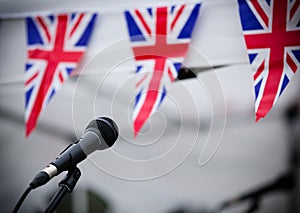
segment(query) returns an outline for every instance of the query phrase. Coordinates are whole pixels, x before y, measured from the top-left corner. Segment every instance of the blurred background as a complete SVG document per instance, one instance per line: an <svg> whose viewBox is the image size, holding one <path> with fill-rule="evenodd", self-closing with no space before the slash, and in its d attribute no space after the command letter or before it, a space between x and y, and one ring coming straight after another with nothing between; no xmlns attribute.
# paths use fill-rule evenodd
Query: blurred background
<svg viewBox="0 0 300 213"><path fill-rule="evenodd" d="M33 0L27 1L0 1L0 123L1 147L0 151L1 183L0 203L2 212L11 212L17 201L35 174L56 158L63 149L82 135L88 123L99 116L109 116L118 124L120 136L111 149L95 152L78 165L82 175L74 191L64 199L56 212L157 212L161 213L182 212L207 212L218 211L224 203L238 196L270 186L268 193L263 193L225 207L221 212L251 212L250 207L255 212L300 212L299 199L299 147L300 73L296 73L276 104L266 117L255 123L253 84L252 76L238 14L237 2L233 0L219 0L203 1L193 34L191 43L178 80L168 86L168 95L158 110L145 125L138 136L134 139L131 116L134 99L134 76L135 66L123 12L127 9L161 5L171 5L173 1L120 1L54 1L42 2ZM95 11L99 13L91 39L86 52L78 67L56 94L39 117L36 130L25 139L24 108L24 65L26 61L26 34L24 17L35 14L60 13L60 12ZM26 199L19 212L43 212L57 188L65 173L54 178L46 185L32 191ZM195 2L199 1L178 1L178 3Z"/></svg>

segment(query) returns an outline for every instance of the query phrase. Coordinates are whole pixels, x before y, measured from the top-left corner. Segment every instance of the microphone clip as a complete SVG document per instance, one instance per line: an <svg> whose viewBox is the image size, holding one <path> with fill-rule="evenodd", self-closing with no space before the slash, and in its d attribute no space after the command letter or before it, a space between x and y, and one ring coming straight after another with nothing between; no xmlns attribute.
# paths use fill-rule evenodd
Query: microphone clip
<svg viewBox="0 0 300 213"><path fill-rule="evenodd" d="M45 213L50 213L54 212L56 208L63 198L67 192L70 193L72 192L81 175L81 172L77 166L76 166L72 168L71 168L63 179L59 183L59 189L55 195L54 195L49 203L47 209L46 207Z"/></svg>

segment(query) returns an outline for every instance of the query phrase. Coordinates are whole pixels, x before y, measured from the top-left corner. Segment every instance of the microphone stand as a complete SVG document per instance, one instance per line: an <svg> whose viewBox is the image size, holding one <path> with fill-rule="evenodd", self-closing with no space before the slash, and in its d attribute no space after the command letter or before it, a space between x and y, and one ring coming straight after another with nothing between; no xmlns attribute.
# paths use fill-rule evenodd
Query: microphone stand
<svg viewBox="0 0 300 213"><path fill-rule="evenodd" d="M251 213L256 211L260 206L261 197L262 197L267 194L276 191L282 191L280 192L288 191L292 191L296 183L295 177L293 173L291 171L287 171L287 172L281 175L277 178L276 179L253 190L242 194L234 198L232 198L221 203L213 212L221 212L221 210L245 201L247 200L251 201L249 208L244 212L246 213Z"/></svg>
<svg viewBox="0 0 300 213"><path fill-rule="evenodd" d="M289 212L299 212L300 206L298 201L300 196L300 184L299 180L300 162L300 145L299 140L300 136L299 132L300 122L300 99L297 99L296 102L289 107L288 108L285 113L285 117L287 124L288 129L290 146L289 150L290 154L289 164L290 164L287 172L281 176L277 178L277 180L259 188L251 193L247 193L243 195L233 199L224 202L220 205L214 210L211 212L220 212L224 209L230 206L247 199L251 201L250 208L246 211L247 213L252 212L258 209L260 205L260 200L263 195L274 190L281 190L290 191L291 195L289 208Z"/></svg>
<svg viewBox="0 0 300 213"><path fill-rule="evenodd" d="M46 208L45 213L50 213L54 212L56 208L63 198L67 192L70 193L72 192L81 175L81 173L78 167L76 166L75 165L72 169L68 170L68 172L64 178L58 185L59 185L59 189L56 193L52 198L48 205L47 210Z"/></svg>
<svg viewBox="0 0 300 213"><path fill-rule="evenodd" d="M290 197L290 208L289 212L299 212L300 208L299 202L298 202L300 195L300 184L299 180L300 162L300 149L299 142L300 142L299 138L300 134L299 135L300 119L300 99L297 99L293 104L288 107L285 113L285 117L287 126L288 127L289 143L290 144L289 151L290 152L289 161L290 169L295 177L295 185Z"/></svg>

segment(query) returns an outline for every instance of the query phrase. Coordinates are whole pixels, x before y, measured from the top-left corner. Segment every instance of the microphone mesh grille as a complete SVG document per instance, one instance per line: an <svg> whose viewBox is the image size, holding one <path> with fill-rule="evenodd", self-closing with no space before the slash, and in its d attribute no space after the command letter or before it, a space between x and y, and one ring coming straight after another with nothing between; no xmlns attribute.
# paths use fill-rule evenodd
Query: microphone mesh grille
<svg viewBox="0 0 300 213"><path fill-rule="evenodd" d="M110 147L114 144L118 137L118 128L116 124L112 119L105 117L100 117L96 119L96 121L97 127L101 134L103 138L109 147Z"/></svg>

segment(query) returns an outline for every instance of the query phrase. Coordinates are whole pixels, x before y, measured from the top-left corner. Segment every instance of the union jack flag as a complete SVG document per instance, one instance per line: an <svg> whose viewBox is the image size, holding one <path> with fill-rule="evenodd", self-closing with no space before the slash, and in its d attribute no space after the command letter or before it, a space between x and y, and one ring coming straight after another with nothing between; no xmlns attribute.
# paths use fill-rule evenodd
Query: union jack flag
<svg viewBox="0 0 300 213"><path fill-rule="evenodd" d="M133 110L133 118L134 136L136 137L139 131L142 127L147 119L157 110L165 97L167 92L165 83L174 81L177 77L178 72L186 54L191 40L191 36L200 8L200 4L192 4L188 5L181 5L133 10L125 11L125 15L133 51L137 66L136 72L137 80L136 87L137 93Z"/></svg>
<svg viewBox="0 0 300 213"><path fill-rule="evenodd" d="M300 0L238 0L241 22L245 40L248 51L249 60L253 71L255 99L255 103L256 121L263 117L268 113L290 81L295 72L299 69L300 57Z"/></svg>
<svg viewBox="0 0 300 213"><path fill-rule="evenodd" d="M74 13L68 14L30 17L26 18L27 35L27 48L28 56L25 71L25 112L26 136L27 138L37 124L38 117L47 104L76 66L81 57L86 49L96 18L95 14Z"/></svg>

